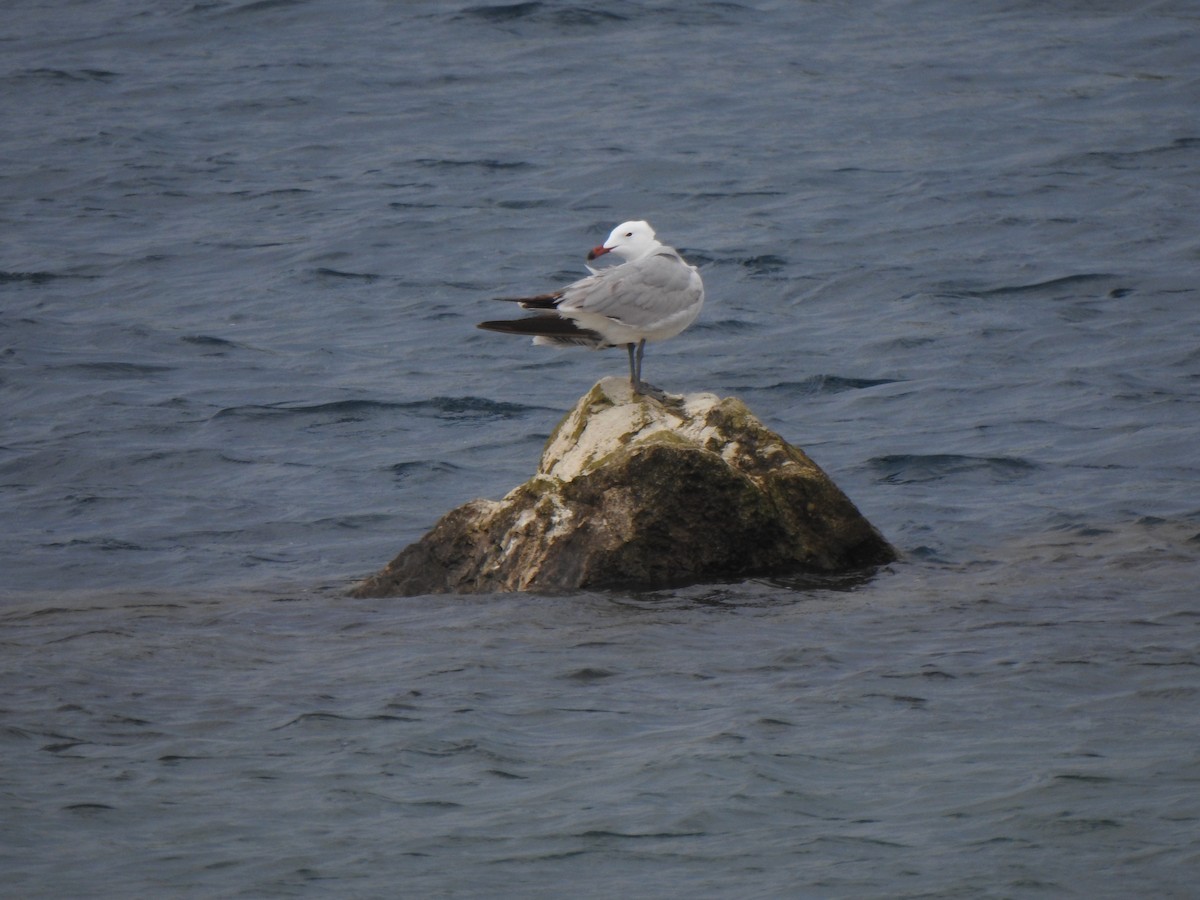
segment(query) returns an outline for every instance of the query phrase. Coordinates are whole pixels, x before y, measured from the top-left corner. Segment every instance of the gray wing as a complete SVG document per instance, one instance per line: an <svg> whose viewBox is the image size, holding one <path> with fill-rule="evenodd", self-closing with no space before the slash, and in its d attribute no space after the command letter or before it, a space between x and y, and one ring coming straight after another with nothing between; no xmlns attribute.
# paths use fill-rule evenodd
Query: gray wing
<svg viewBox="0 0 1200 900"><path fill-rule="evenodd" d="M578 311L607 317L636 328L649 327L703 301L703 287L699 274L673 250L666 248L645 258L622 264L571 284L564 289L558 306L559 312Z"/></svg>

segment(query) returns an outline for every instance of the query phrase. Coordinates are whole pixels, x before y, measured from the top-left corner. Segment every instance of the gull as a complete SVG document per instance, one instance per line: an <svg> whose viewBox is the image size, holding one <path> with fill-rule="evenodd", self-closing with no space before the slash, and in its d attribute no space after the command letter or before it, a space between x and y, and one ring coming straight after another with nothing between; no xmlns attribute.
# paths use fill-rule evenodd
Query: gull
<svg viewBox="0 0 1200 900"><path fill-rule="evenodd" d="M611 252L625 260L622 264L597 270L588 267L593 274L550 293L521 298L502 298L536 314L519 319L481 322L478 327L486 330L532 336L534 345L583 346L595 349L623 346L628 350L631 386L635 394L662 394L642 380L642 359L646 342L670 339L688 327L698 315L704 302L704 287L696 267L688 264L675 249L658 241L654 231L646 221L627 221L615 227L605 242L588 253L589 262Z"/></svg>

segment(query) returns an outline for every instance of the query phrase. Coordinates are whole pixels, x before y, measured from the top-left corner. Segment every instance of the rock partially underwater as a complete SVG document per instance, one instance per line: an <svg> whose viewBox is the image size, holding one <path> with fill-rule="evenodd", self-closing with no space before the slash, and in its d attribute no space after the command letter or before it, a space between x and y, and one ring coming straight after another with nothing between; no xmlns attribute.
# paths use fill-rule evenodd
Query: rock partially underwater
<svg viewBox="0 0 1200 900"><path fill-rule="evenodd" d="M700 393L664 402L632 394L627 380L607 377L594 386L559 424L546 446L536 475L498 501L476 499L446 514L428 534L402 551L385 569L356 586L354 596L377 596L518 591L559 592L583 588L624 587L652 588L749 576L846 573L884 564L897 558L894 550L809 456L761 424L740 400Z"/></svg>

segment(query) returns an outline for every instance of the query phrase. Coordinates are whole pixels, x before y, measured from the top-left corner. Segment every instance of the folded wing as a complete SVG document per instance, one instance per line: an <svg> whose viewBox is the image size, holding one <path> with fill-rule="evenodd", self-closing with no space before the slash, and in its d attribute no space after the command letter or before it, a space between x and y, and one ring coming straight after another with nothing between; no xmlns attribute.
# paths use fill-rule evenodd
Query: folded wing
<svg viewBox="0 0 1200 900"><path fill-rule="evenodd" d="M535 343L596 348L603 345L604 341L601 335L588 329L579 327L574 320L554 315L543 314L512 320L487 321L479 324L478 328L497 332L530 336L534 338Z"/></svg>

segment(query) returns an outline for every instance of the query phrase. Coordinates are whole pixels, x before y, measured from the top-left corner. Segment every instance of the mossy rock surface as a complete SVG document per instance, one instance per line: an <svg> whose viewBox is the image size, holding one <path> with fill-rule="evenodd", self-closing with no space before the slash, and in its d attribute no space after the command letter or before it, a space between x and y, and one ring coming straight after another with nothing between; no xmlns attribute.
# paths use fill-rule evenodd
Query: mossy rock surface
<svg viewBox="0 0 1200 900"><path fill-rule="evenodd" d="M603 379L577 403L550 436L535 476L498 501L474 500L446 514L427 535L401 552L385 569L354 587L357 596L376 596L514 591L561 592L584 588L623 587L652 588L739 577L854 572L895 560L895 551L814 462L756 419L740 400L701 394L661 401L632 395L625 380Z"/></svg>

